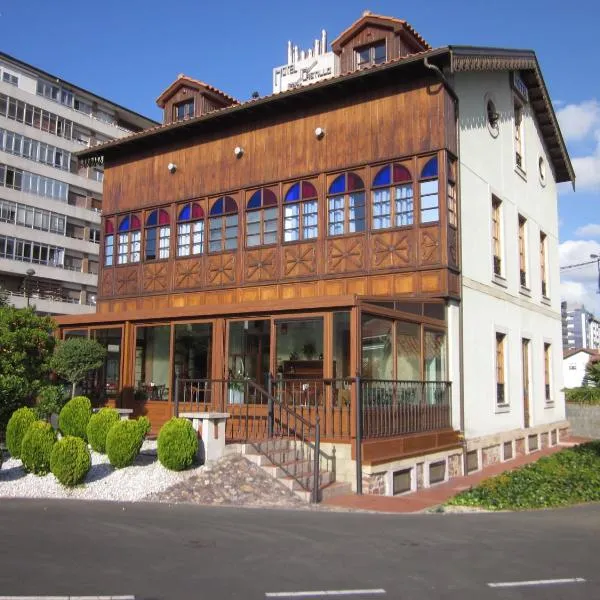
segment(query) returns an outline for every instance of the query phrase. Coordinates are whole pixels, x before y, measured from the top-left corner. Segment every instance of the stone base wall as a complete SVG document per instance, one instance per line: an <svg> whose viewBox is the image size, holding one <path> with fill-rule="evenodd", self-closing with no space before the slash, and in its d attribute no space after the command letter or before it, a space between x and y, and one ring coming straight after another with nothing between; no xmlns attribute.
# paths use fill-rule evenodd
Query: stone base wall
<svg viewBox="0 0 600 600"><path fill-rule="evenodd" d="M600 406L586 405L571 403L566 403L566 414L571 426L571 430L573 435L587 438L600 439Z"/></svg>

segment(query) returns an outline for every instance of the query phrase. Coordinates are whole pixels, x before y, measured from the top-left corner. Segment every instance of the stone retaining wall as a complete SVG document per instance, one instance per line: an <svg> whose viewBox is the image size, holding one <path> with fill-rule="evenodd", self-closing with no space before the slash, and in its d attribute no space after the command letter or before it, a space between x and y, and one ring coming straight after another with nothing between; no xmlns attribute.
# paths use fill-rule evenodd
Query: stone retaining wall
<svg viewBox="0 0 600 600"><path fill-rule="evenodd" d="M574 403L566 403L566 414L571 426L572 435L576 436L600 439L600 406L578 404Z"/></svg>

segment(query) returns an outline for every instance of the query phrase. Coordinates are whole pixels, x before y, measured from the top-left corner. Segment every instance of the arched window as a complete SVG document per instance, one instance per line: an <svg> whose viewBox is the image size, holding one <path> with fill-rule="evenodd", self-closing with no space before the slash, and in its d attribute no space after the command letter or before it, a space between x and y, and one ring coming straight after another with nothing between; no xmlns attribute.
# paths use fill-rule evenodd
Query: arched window
<svg viewBox="0 0 600 600"><path fill-rule="evenodd" d="M247 247L271 244L277 243L277 225L278 217L277 198L273 192L266 188L261 188L252 194L247 204L246 221L246 243Z"/></svg>
<svg viewBox="0 0 600 600"><path fill-rule="evenodd" d="M395 164L386 166L379 170L373 181L372 204L372 229L380 229L412 225L414 221L413 186L410 172L403 166Z"/></svg>
<svg viewBox="0 0 600 600"><path fill-rule="evenodd" d="M420 181L420 196L421 218L421 223L439 222L439 204L438 181L438 159L435 157L428 161L422 169Z"/></svg>
<svg viewBox="0 0 600 600"><path fill-rule="evenodd" d="M318 206L317 191L313 184L306 181L301 181L293 184L288 190L284 198L284 205L283 209L284 215L284 242L291 242L300 240L317 238L318 234Z"/></svg>
<svg viewBox="0 0 600 600"><path fill-rule="evenodd" d="M140 262L141 254L141 225L139 217L133 213L122 218L119 223L118 230L118 251L117 264L137 263Z"/></svg>
<svg viewBox="0 0 600 600"><path fill-rule="evenodd" d="M178 214L177 237L177 256L183 256L198 255L204 253L204 212L201 206L195 202L182 206Z"/></svg>
<svg viewBox="0 0 600 600"><path fill-rule="evenodd" d="M365 197L364 184L361 178L354 173L348 172L338 176L329 187L328 202L328 232L330 236L334 236L365 231Z"/></svg>
<svg viewBox="0 0 600 600"><path fill-rule="evenodd" d="M170 242L170 220L168 212L163 209L158 209L151 212L147 217L145 231L145 260L148 261L159 259L165 259L169 258Z"/></svg>
<svg viewBox="0 0 600 600"><path fill-rule="evenodd" d="M105 221L104 236L104 262L105 266L114 266L114 225L112 220L108 219Z"/></svg>
<svg viewBox="0 0 600 600"><path fill-rule="evenodd" d="M210 211L209 226L209 252L218 252L237 249L238 229L238 208L234 199L228 196L220 198L215 202Z"/></svg>

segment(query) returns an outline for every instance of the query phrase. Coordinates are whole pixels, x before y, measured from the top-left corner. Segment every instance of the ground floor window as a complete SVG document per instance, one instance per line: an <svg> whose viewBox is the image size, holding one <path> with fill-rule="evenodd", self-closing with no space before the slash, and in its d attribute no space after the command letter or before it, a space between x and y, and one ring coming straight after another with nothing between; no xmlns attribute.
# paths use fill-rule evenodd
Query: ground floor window
<svg viewBox="0 0 600 600"><path fill-rule="evenodd" d="M171 330L170 325L161 325L159 326L140 326L136 328L135 375L136 398L140 400L168 400L168 387L170 367L170 346Z"/></svg>

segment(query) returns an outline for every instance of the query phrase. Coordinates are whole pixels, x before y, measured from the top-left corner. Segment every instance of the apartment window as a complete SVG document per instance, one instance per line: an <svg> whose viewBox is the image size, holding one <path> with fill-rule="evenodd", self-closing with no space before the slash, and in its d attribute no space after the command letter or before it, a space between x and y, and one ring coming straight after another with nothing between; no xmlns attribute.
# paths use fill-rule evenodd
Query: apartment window
<svg viewBox="0 0 600 600"><path fill-rule="evenodd" d="M174 120L179 121L190 118L194 116L194 99L191 99L175 104L173 108L174 112Z"/></svg>
<svg viewBox="0 0 600 600"><path fill-rule="evenodd" d="M328 202L328 232L330 236L334 236L365 231L365 197L364 184L361 178L353 172L340 174L329 187Z"/></svg>
<svg viewBox="0 0 600 600"><path fill-rule="evenodd" d="M159 259L166 259L169 257L170 241L170 222L169 213L163 209L151 211L146 220L145 235L145 260L148 261Z"/></svg>
<svg viewBox="0 0 600 600"><path fill-rule="evenodd" d="M551 403L551 343L544 343L544 380L545 384L544 388L545 396L545 400L547 403Z"/></svg>
<svg viewBox="0 0 600 600"><path fill-rule="evenodd" d="M0 258L5 258L24 262L40 264L56 267L62 267L64 259L64 248L62 248L21 239L8 237L0 235Z"/></svg>
<svg viewBox="0 0 600 600"><path fill-rule="evenodd" d="M178 215L177 236L177 256L183 256L198 255L204 253L204 212L201 206L196 203L185 204L180 210Z"/></svg>
<svg viewBox="0 0 600 600"><path fill-rule="evenodd" d="M114 245L115 241L113 221L107 219L105 223L104 250L104 266L113 266L114 262Z"/></svg>
<svg viewBox="0 0 600 600"><path fill-rule="evenodd" d="M262 245L275 244L277 240L278 210L277 205L277 198L273 192L266 188L261 188L253 193L247 204L246 211L246 246L249 247Z"/></svg>
<svg viewBox="0 0 600 600"><path fill-rule="evenodd" d="M515 96L514 101L514 133L515 155L515 163L518 168L524 171L524 160L523 119L523 104Z"/></svg>
<svg viewBox="0 0 600 600"><path fill-rule="evenodd" d="M382 40L356 50L355 51L356 66L358 69L373 65L380 64L386 61L386 44L385 40Z"/></svg>
<svg viewBox="0 0 600 600"><path fill-rule="evenodd" d="M78 111L88 115L92 115L92 105L78 98L75 98L73 104L74 109Z"/></svg>
<svg viewBox="0 0 600 600"><path fill-rule="evenodd" d="M234 199L227 196L218 199L213 205L210 210L209 221L209 252L219 252L237 249L238 231L238 206Z"/></svg>
<svg viewBox="0 0 600 600"><path fill-rule="evenodd" d="M0 186L22 191L28 193L51 198L66 202L68 197L68 185L62 182L8 166L0 163Z"/></svg>
<svg viewBox="0 0 600 600"><path fill-rule="evenodd" d="M518 233L519 255L520 277L520 283L521 287L526 288L528 287L527 265L526 238L526 227L527 221L523 216L519 215L518 218Z"/></svg>
<svg viewBox="0 0 600 600"><path fill-rule="evenodd" d="M547 255L546 250L547 240L546 242L547 235L540 231L540 258L541 280L541 288L542 296L546 298L549 296L548 288L547 283Z"/></svg>
<svg viewBox="0 0 600 600"><path fill-rule="evenodd" d="M99 243L100 239L100 230L95 228L89 228L88 240L93 243Z"/></svg>
<svg viewBox="0 0 600 600"><path fill-rule="evenodd" d="M502 276L502 260L501 227L501 201L493 196L492 201L492 230L493 252L493 272L495 276Z"/></svg>
<svg viewBox="0 0 600 600"><path fill-rule="evenodd" d="M452 159L448 161L448 172L447 195L448 219L448 224L451 226L456 228L458 224L456 188L456 161Z"/></svg>
<svg viewBox="0 0 600 600"><path fill-rule="evenodd" d="M284 230L283 234L284 242L291 242L308 239L315 239L318 235L318 195L315 186L308 181L296 182L289 188L284 197L283 214L283 226Z"/></svg>
<svg viewBox="0 0 600 600"><path fill-rule="evenodd" d="M496 334L496 405L503 405L507 404L505 385L506 377L505 367L506 343L506 335L498 332Z"/></svg>
<svg viewBox="0 0 600 600"><path fill-rule="evenodd" d="M69 170L70 160L70 153L56 147L13 132L8 130L0 129L0 150L38 162L64 170Z"/></svg>
<svg viewBox="0 0 600 600"><path fill-rule="evenodd" d="M372 195L372 229L380 229L414 225L414 199L412 178L410 172L402 165L395 164L382 167L375 176L372 183L373 190Z"/></svg>
<svg viewBox="0 0 600 600"><path fill-rule="evenodd" d="M118 249L117 264L137 263L140 262L141 254L141 225L139 217L133 214L123 217L119 223L118 232Z"/></svg>
<svg viewBox="0 0 600 600"><path fill-rule="evenodd" d="M439 202L438 169L438 160L435 156L427 162L421 172L420 187L421 223L439 222Z"/></svg>
<svg viewBox="0 0 600 600"><path fill-rule="evenodd" d="M4 70L2 78L3 82L8 83L15 86L18 86L18 80L19 82L18 76L12 74Z"/></svg>

